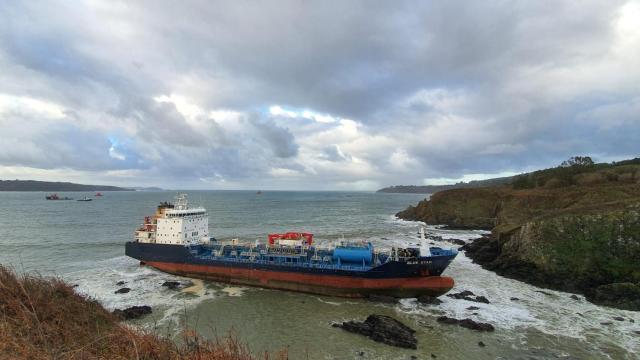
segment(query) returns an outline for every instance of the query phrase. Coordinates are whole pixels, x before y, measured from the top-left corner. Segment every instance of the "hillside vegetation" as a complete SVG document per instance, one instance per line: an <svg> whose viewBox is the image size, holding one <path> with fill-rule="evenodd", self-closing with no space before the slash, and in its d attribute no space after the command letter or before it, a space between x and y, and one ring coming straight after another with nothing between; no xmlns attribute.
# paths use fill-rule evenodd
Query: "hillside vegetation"
<svg viewBox="0 0 640 360"><path fill-rule="evenodd" d="M499 273L541 286L582 293L595 302L627 309L640 310L640 158L616 163L563 166L521 175L515 178L512 185L442 191L397 214L402 219L425 221L430 224L444 224L454 227L491 229L492 235L466 247L467 255L485 267Z"/></svg>
<svg viewBox="0 0 640 360"><path fill-rule="evenodd" d="M253 359L247 348L231 337L218 341L209 341L201 339L192 331L185 331L180 345L157 335L132 328L122 324L117 317L106 310L96 301L75 293L73 287L58 279L46 279L39 276L24 275L18 276L12 271L0 265L0 358L5 359L201 359L239 360ZM279 358L286 358L283 353Z"/></svg>

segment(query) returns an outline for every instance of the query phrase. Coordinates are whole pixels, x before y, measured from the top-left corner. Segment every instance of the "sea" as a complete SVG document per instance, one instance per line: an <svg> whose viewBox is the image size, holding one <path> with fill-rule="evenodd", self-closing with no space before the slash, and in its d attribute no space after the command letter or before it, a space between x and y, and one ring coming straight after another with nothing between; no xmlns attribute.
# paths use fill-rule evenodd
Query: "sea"
<svg viewBox="0 0 640 360"><path fill-rule="evenodd" d="M443 296L441 305L424 305L411 298L392 304L237 286L196 280L187 288L177 291L161 286L167 280L190 281L143 266L124 255L124 247L146 215L151 215L160 201L172 201L176 191L137 191L133 192L107 192L89 202L45 200L45 192L0 192L0 263L19 271L59 277L76 286L76 291L97 300L110 310L137 305L151 305L154 313L131 324L179 340L185 328L194 329L203 337L220 340L231 333L258 355L286 351L291 359L640 359L640 313L597 306L586 301L583 296L540 288L499 276L476 265L462 251L445 272L457 282L452 292L467 290L490 299L489 305ZM220 191L186 191L192 205L203 205L208 210L210 234L219 239L237 239L248 242L265 241L268 233L294 231L313 232L315 241L322 244L341 239L371 241L379 250L417 242L420 223L400 220L393 214L423 199L425 195L354 192ZM336 322L363 320L371 313L392 316L416 330L418 350L391 347L331 326ZM446 239L473 240L486 232L446 230L438 226L427 226L427 233L439 247L459 247ZM489 323L495 327L495 332L477 332L457 326L438 323L436 318L443 315ZM79 198L93 194L67 192L59 195ZM128 294L115 294L123 285L132 289Z"/></svg>

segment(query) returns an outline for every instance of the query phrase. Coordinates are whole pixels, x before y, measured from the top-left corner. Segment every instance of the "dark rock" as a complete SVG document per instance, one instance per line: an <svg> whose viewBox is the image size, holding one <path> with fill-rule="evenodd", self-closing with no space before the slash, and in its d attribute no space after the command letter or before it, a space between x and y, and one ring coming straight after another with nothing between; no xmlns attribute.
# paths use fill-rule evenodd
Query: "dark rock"
<svg viewBox="0 0 640 360"><path fill-rule="evenodd" d="M513 301L519 301L520 299L516 297L511 297L510 300Z"/></svg>
<svg viewBox="0 0 640 360"><path fill-rule="evenodd" d="M179 282L175 281L166 281L161 285L171 290L177 290L181 288L182 286L183 285Z"/></svg>
<svg viewBox="0 0 640 360"><path fill-rule="evenodd" d="M615 307L620 309L636 311L640 311L640 286L633 283L612 283L614 284L601 285L585 293L588 300L600 305Z"/></svg>
<svg viewBox="0 0 640 360"><path fill-rule="evenodd" d="M552 296L552 294L551 293L539 290L535 291L537 292L548 296Z"/></svg>
<svg viewBox="0 0 640 360"><path fill-rule="evenodd" d="M398 299L392 296L372 294L368 296L368 300L376 302L387 303L394 304L398 302Z"/></svg>
<svg viewBox="0 0 640 360"><path fill-rule="evenodd" d="M446 239L446 241L452 243L456 245L460 245L462 246L466 245L466 242L462 240L458 239Z"/></svg>
<svg viewBox="0 0 640 360"><path fill-rule="evenodd" d="M501 253L501 245L489 236L484 236L464 245L462 248L469 257L476 263L483 265L488 264L495 260Z"/></svg>
<svg viewBox="0 0 640 360"><path fill-rule="evenodd" d="M488 331L490 332L495 330L493 325L486 323L476 322L470 319L461 319L461 320L444 316L439 316L436 321L447 324L456 325L470 329L480 331Z"/></svg>
<svg viewBox="0 0 640 360"><path fill-rule="evenodd" d="M602 325L609 325L614 324L610 321L605 321L600 323Z"/></svg>
<svg viewBox="0 0 640 360"><path fill-rule="evenodd" d="M617 316L612 318L615 320L618 321L625 321L625 319L623 317Z"/></svg>
<svg viewBox="0 0 640 360"><path fill-rule="evenodd" d="M634 332L639 335L640 335L640 330L635 330Z"/></svg>
<svg viewBox="0 0 640 360"><path fill-rule="evenodd" d="M481 341L479 341L478 344L480 347L485 347L486 345Z"/></svg>
<svg viewBox="0 0 640 360"><path fill-rule="evenodd" d="M368 316L364 322L347 321L341 324L337 323L332 324L333 327L338 327L344 330L364 335L377 342L381 342L390 345L404 348L417 349L417 340L415 337L415 331L398 321L390 317L382 315L377 315L373 314Z"/></svg>
<svg viewBox="0 0 640 360"><path fill-rule="evenodd" d="M473 292L466 290L459 293L447 294L446 296L457 299L461 299L469 301L484 303L488 304L489 303L490 303L488 299L486 297L482 296L476 296Z"/></svg>
<svg viewBox="0 0 640 360"><path fill-rule="evenodd" d="M413 355L412 354L410 358L412 359L410 360L417 360L417 356Z"/></svg>
<svg viewBox="0 0 640 360"><path fill-rule="evenodd" d="M448 225L442 226L438 229L447 230L490 230L492 229L494 224L490 224L490 225L479 223L481 224L463 225Z"/></svg>
<svg viewBox="0 0 640 360"><path fill-rule="evenodd" d="M463 291L459 293L457 293L447 294L447 296L452 298L459 299L463 299L467 297L474 296L476 295L473 292L466 290Z"/></svg>
<svg viewBox="0 0 640 360"><path fill-rule="evenodd" d="M472 306L468 307L465 309L473 311L474 310L479 310L480 308L475 306Z"/></svg>
<svg viewBox="0 0 640 360"><path fill-rule="evenodd" d="M76 288L80 285L78 284L74 284L73 283L72 288Z"/></svg>
<svg viewBox="0 0 640 360"><path fill-rule="evenodd" d="M365 354L365 352L363 351L359 351L358 354L360 356L364 356Z"/></svg>
<svg viewBox="0 0 640 360"><path fill-rule="evenodd" d="M119 281L115 284L118 286L121 286L125 284L127 282L123 281Z"/></svg>
<svg viewBox="0 0 640 360"><path fill-rule="evenodd" d="M436 358L438 357L434 354L431 354L431 358Z"/></svg>
<svg viewBox="0 0 640 360"><path fill-rule="evenodd" d="M422 295L417 298L417 301L423 304L429 304L438 305L442 303L442 301L436 297L426 296L427 295Z"/></svg>
<svg viewBox="0 0 640 360"><path fill-rule="evenodd" d="M635 321L633 319L629 319L629 320L631 323L635 323Z"/></svg>
<svg viewBox="0 0 640 360"><path fill-rule="evenodd" d="M148 314L152 313L151 307L146 305L140 306L134 306L127 308L123 310L119 309L114 309L113 314L125 320L136 319Z"/></svg>
<svg viewBox="0 0 640 360"><path fill-rule="evenodd" d="M580 300L580 298L576 295L574 294L570 296L571 299L576 300Z"/></svg>
<svg viewBox="0 0 640 360"><path fill-rule="evenodd" d="M124 294L130 292L131 289L129 288L123 287L125 288L121 288L115 291L115 294Z"/></svg>

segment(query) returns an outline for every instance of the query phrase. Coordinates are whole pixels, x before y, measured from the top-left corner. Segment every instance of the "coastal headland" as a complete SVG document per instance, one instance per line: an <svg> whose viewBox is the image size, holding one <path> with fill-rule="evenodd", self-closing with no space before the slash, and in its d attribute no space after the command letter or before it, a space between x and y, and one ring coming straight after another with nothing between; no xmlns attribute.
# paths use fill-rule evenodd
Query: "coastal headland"
<svg viewBox="0 0 640 360"><path fill-rule="evenodd" d="M539 286L583 294L594 303L630 310L640 310L640 158L613 163L564 166L529 173L514 177L512 183L507 185L447 190L439 192L397 214L398 218L459 228L491 230L491 234L463 247L467 255L485 268L506 276Z"/></svg>

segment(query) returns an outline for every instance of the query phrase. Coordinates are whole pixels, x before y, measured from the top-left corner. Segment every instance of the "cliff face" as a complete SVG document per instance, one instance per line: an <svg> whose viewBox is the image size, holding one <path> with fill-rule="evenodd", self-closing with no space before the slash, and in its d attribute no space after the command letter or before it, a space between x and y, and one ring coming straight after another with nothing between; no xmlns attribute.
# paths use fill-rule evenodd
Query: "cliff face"
<svg viewBox="0 0 640 360"><path fill-rule="evenodd" d="M499 208L500 200L505 194L505 190L498 188L482 188L478 189L455 189L443 191L432 195L430 199L421 201L416 207L412 206L396 215L404 220L412 220L423 221L430 224L445 224L453 228L461 228L492 229L496 224L496 219Z"/></svg>
<svg viewBox="0 0 640 360"><path fill-rule="evenodd" d="M486 268L508 276L541 286L582 293L594 302L629 309L640 310L640 239L640 185L633 182L616 184L579 186L552 189L546 188L515 190L506 187L475 189L459 189L437 193L429 200L424 200L417 205L397 214L402 219L425 221L430 224L444 224L456 227L492 229L492 235L465 247L467 255Z"/></svg>

